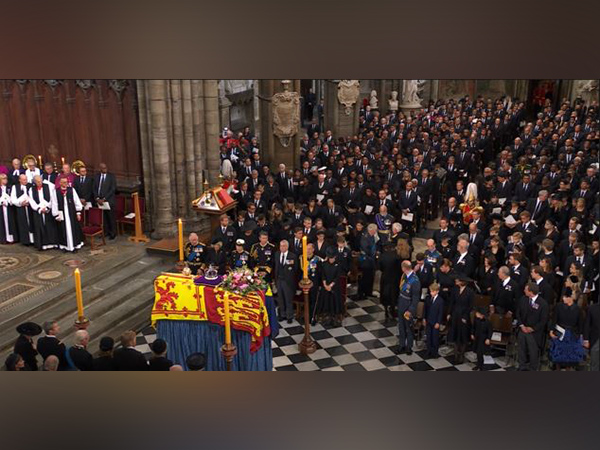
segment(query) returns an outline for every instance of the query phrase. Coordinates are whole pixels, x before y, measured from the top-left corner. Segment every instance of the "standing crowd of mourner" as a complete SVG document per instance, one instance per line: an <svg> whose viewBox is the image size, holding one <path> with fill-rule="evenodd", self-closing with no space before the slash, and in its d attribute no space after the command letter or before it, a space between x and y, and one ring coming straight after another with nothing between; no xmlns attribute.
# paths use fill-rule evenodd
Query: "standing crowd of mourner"
<svg viewBox="0 0 600 450"><path fill-rule="evenodd" d="M279 320L292 322L299 297L298 283L302 275L302 237L308 237L308 275L313 284L309 292L311 321L334 327L343 324L348 284L357 283L357 301L373 296L376 271L380 271L379 299L385 310L385 322L398 322L399 353L412 353L415 329L424 330L429 358L437 358L441 342L453 345L455 363L460 364L469 348L478 355L474 370L484 369L484 358L492 346L514 340L519 370L539 370L542 357L547 354L553 368L574 368L591 357L591 370L598 370L599 323L599 256L598 155L600 141L598 104L563 101L556 110L548 99L531 120L524 102L503 97L495 100L465 97L459 100L437 100L413 115L383 114L366 106L361 111L358 135L337 137L313 120L302 140L297 170L262 163L258 140L248 128L236 135L225 129L220 150L224 185L238 202L233 214L223 216L209 243L203 244L193 232L185 248L185 259L194 275L213 265L223 275L227 270L247 266L262 274L272 285L277 296ZM23 228L19 204L23 194L35 213L45 182L14 173L10 184L0 175L5 222L7 206ZM434 220L439 222L423 252L414 254L412 238ZM69 206L53 187L50 195L53 214Z"/></svg>

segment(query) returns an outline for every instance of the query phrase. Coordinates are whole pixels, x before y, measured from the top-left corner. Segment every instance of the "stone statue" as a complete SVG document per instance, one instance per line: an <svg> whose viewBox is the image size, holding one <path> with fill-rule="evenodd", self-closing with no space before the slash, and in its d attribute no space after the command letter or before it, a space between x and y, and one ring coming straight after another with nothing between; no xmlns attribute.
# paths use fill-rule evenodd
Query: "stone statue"
<svg viewBox="0 0 600 450"><path fill-rule="evenodd" d="M391 97L388 101L389 106L388 108L389 110L394 112L398 111L398 104L399 106L398 97L398 92L396 91L392 91L391 93Z"/></svg>
<svg viewBox="0 0 600 450"><path fill-rule="evenodd" d="M418 95L420 88L420 84L419 80L403 80L403 90L402 95L403 105L410 106L420 106L421 100Z"/></svg>
<svg viewBox="0 0 600 450"><path fill-rule="evenodd" d="M372 110L374 109L378 109L378 103L377 94L376 90L372 90L370 95L370 99L369 104Z"/></svg>
<svg viewBox="0 0 600 450"><path fill-rule="evenodd" d="M598 80L592 79L594 80L577 80L575 87L575 92L576 96L580 97L585 100L588 105L595 99L597 99L598 91Z"/></svg>

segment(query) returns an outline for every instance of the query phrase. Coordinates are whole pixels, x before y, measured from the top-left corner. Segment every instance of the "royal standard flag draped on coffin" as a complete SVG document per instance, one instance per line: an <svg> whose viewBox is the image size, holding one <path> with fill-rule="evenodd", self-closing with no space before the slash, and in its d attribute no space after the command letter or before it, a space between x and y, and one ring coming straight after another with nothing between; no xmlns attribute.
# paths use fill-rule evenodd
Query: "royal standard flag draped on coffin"
<svg viewBox="0 0 600 450"><path fill-rule="evenodd" d="M264 337L270 335L269 317L265 303L264 293L258 292L242 296L210 286L194 284L194 278L175 274L164 274L157 277L154 282L155 294L155 300L151 315L152 326L159 320L183 320L208 321L224 326L224 299L228 297L230 304L231 322L234 329L250 333L252 338L251 352L255 352L262 344Z"/></svg>

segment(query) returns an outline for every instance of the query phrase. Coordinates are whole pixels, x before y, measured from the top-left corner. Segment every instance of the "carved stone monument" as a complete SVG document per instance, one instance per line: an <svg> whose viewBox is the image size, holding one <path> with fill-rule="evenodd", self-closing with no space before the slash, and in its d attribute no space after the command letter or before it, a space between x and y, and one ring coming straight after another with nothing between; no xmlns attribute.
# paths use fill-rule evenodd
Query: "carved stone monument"
<svg viewBox="0 0 600 450"><path fill-rule="evenodd" d="M398 92L396 91L392 91L391 93L391 97L388 101L388 107L389 111L396 112L398 111L399 104L398 99Z"/></svg>
<svg viewBox="0 0 600 450"><path fill-rule="evenodd" d="M298 92L289 92L290 80L282 80L282 84L284 91L273 95L272 100L273 124L273 134L278 137L280 142L283 147L288 147L292 138L299 132L300 118L300 101Z"/></svg>
<svg viewBox="0 0 600 450"><path fill-rule="evenodd" d="M340 80L338 84L338 100L345 108L345 114L349 116L352 112L353 108L357 101L360 93L360 84L359 80Z"/></svg>
<svg viewBox="0 0 600 450"><path fill-rule="evenodd" d="M574 83L574 91L575 97L580 97L585 100L588 105L594 101L598 101L598 95L599 89L598 80L594 79L592 80L576 80Z"/></svg>
<svg viewBox="0 0 600 450"><path fill-rule="evenodd" d="M372 110L378 110L378 103L377 94L376 90L372 90L370 96L369 104L371 109Z"/></svg>

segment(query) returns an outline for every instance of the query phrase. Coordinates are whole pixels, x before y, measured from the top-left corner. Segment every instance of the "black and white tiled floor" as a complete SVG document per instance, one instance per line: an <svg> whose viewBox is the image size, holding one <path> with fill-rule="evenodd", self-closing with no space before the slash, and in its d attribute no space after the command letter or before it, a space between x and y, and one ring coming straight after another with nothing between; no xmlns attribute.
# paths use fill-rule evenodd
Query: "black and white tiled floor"
<svg viewBox="0 0 600 450"><path fill-rule="evenodd" d="M347 306L349 316L345 318L341 327L323 326L319 324L311 328L311 334L317 345L317 352L307 356L300 354L297 344L303 339L304 327L294 320L293 324L282 323L279 335L273 342L273 360L274 370L281 371L368 371L381 370L404 371L428 371L433 370L470 371L474 365L471 361L456 366L449 347L440 347L440 354L447 355L436 359L425 359L425 344L422 340L415 343L412 355L398 355L397 325L395 321L384 324L384 309L373 299L358 301L348 301ZM143 353L150 355L150 344L156 337L153 329L148 327L139 334L136 348ZM512 369L504 356L494 355L494 364L485 365L485 370L503 371ZM466 360L474 360L474 354L466 353Z"/></svg>

